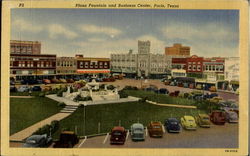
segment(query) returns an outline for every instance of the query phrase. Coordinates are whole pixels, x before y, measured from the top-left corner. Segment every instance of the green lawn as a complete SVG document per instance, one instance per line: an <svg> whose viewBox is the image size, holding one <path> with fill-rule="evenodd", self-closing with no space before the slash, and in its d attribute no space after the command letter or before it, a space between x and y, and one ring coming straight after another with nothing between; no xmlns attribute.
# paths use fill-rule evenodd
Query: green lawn
<svg viewBox="0 0 250 156"><path fill-rule="evenodd" d="M40 121L60 111L62 108L58 106L58 102L52 100L45 97L36 97L34 98L10 98L10 134L12 134L24 129L39 121Z"/></svg>
<svg viewBox="0 0 250 156"><path fill-rule="evenodd" d="M187 99L178 97L173 97L166 95L161 94L157 94L153 92L146 91L130 90L125 90L126 93L131 96L140 97L140 98L147 97L148 100L164 104L172 104L189 105L196 105L197 102L194 100Z"/></svg>
<svg viewBox="0 0 250 156"><path fill-rule="evenodd" d="M101 133L109 132L113 126L117 126L119 124L119 120L121 120L121 125L128 129L134 123L138 121L146 125L151 121L159 121L164 122L164 120L170 117L176 117L179 119L184 115L195 115L204 111L195 109L177 108L169 107L165 107L149 104L145 102L129 102L127 103L123 103L111 104L88 106L86 108L86 135L97 134L98 132L98 125L99 121L101 125ZM73 114L66 118L60 121L60 129L54 134L54 138L58 138L59 133L62 129L66 129L74 131L77 126L77 132L80 136L84 135L84 108L79 107Z"/></svg>

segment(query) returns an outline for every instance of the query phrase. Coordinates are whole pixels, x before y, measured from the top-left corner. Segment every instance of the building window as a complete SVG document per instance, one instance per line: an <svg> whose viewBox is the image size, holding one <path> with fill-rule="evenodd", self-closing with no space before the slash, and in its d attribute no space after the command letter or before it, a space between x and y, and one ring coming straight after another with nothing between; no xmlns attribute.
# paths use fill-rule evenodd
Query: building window
<svg viewBox="0 0 250 156"><path fill-rule="evenodd" d="M196 66L193 66L193 71L196 71Z"/></svg>
<svg viewBox="0 0 250 156"><path fill-rule="evenodd" d="M197 67L198 72L199 71L201 71L201 66L199 64Z"/></svg>
<svg viewBox="0 0 250 156"><path fill-rule="evenodd" d="M188 69L191 70L192 68L191 64L190 66L189 64Z"/></svg>

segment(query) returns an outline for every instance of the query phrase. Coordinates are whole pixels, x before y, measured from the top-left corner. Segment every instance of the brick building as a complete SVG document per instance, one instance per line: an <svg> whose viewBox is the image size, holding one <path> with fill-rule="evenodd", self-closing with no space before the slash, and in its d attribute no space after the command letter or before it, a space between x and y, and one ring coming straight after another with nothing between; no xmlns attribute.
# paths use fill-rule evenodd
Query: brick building
<svg viewBox="0 0 250 156"><path fill-rule="evenodd" d="M13 76L31 76L48 75L52 75L56 74L56 55L42 54L10 54L10 74Z"/></svg>
<svg viewBox="0 0 250 156"><path fill-rule="evenodd" d="M110 59L108 58L99 58L83 57L80 56L76 57L76 64L77 68L76 73L81 74L99 75L102 74L109 74L110 72Z"/></svg>
<svg viewBox="0 0 250 156"><path fill-rule="evenodd" d="M76 62L76 57L57 57L56 60L56 72L58 75L62 75L75 74L77 69L76 63L77 61Z"/></svg>
<svg viewBox="0 0 250 156"><path fill-rule="evenodd" d="M176 43L171 47L166 47L165 50L165 55L170 56L185 56L189 57L190 55L190 47L186 46L182 46L182 44Z"/></svg>
<svg viewBox="0 0 250 156"><path fill-rule="evenodd" d="M13 54L41 54L41 43L37 41L25 41L15 40L11 40L10 43L10 53Z"/></svg>

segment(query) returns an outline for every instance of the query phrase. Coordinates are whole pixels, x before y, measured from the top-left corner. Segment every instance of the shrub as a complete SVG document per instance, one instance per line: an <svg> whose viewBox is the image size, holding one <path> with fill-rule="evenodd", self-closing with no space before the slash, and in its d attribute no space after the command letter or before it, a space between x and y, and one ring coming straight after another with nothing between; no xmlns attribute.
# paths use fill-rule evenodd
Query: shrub
<svg viewBox="0 0 250 156"><path fill-rule="evenodd" d="M53 120L51 123L51 130L52 134L56 132L59 128L59 121L57 120Z"/></svg>
<svg viewBox="0 0 250 156"><path fill-rule="evenodd" d="M37 132L36 130L33 134L37 135L41 135L45 134L50 135L50 130L52 135L54 133L59 129L59 121L55 120L53 120L50 125L46 124L48 125L45 125L37 130Z"/></svg>
<svg viewBox="0 0 250 156"><path fill-rule="evenodd" d="M147 102L145 101L149 98L145 97L143 97L138 101L141 102Z"/></svg>
<svg viewBox="0 0 250 156"><path fill-rule="evenodd" d="M72 87L70 87L70 93L73 93L74 91Z"/></svg>
<svg viewBox="0 0 250 156"><path fill-rule="evenodd" d="M85 97L80 97L82 96L78 95L72 100L76 102L81 101L89 101L93 99L89 96Z"/></svg>
<svg viewBox="0 0 250 156"><path fill-rule="evenodd" d="M65 107L67 105L63 102L59 102L58 105L60 107Z"/></svg>
<svg viewBox="0 0 250 156"><path fill-rule="evenodd" d="M57 96L62 97L63 95L64 90L62 89L61 89L57 92Z"/></svg>
<svg viewBox="0 0 250 156"><path fill-rule="evenodd" d="M45 97L45 92L41 92L39 95L39 97Z"/></svg>
<svg viewBox="0 0 250 156"><path fill-rule="evenodd" d="M105 84L101 84L99 87L99 89L104 89L105 88Z"/></svg>
<svg viewBox="0 0 250 156"><path fill-rule="evenodd" d="M111 85L107 86L108 91L109 90L112 90L116 88L112 85Z"/></svg>
<svg viewBox="0 0 250 156"><path fill-rule="evenodd" d="M125 92L123 91L125 90L120 90L121 91L118 91L119 96L120 94L120 98L127 98L128 96L129 95Z"/></svg>
<svg viewBox="0 0 250 156"><path fill-rule="evenodd" d="M137 90L139 89L135 86L126 86L122 89L127 90Z"/></svg>

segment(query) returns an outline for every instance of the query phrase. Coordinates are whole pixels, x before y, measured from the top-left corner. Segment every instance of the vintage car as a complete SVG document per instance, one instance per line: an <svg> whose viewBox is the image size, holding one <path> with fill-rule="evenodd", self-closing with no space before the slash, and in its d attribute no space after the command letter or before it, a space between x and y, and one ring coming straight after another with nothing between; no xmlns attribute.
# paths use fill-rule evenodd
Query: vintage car
<svg viewBox="0 0 250 156"><path fill-rule="evenodd" d="M150 137L163 137L163 127L161 122L150 122L147 127L149 134Z"/></svg>
<svg viewBox="0 0 250 156"><path fill-rule="evenodd" d="M73 146L79 142L79 138L78 137L73 131L62 131L60 135L60 137L58 141L57 140L53 146L55 148L70 148L75 147Z"/></svg>
<svg viewBox="0 0 250 156"><path fill-rule="evenodd" d="M43 83L46 84L50 84L52 82L48 79L43 79Z"/></svg>
<svg viewBox="0 0 250 156"><path fill-rule="evenodd" d="M58 79L54 78L52 80L51 78L51 83L60 83L60 81Z"/></svg>
<svg viewBox="0 0 250 156"><path fill-rule="evenodd" d="M72 79L66 79L67 83L73 83L76 82Z"/></svg>
<svg viewBox="0 0 250 156"><path fill-rule="evenodd" d="M49 136L46 135L48 134L44 134L42 135L33 135L29 137L26 139L24 145L23 143L23 147L28 147L26 148L30 147L32 148L39 147L46 147L50 146L52 142L52 138Z"/></svg>
<svg viewBox="0 0 250 156"><path fill-rule="evenodd" d="M226 115L224 111L223 111L215 110L217 111L212 111L210 115L210 121L214 123L215 124L220 125L224 125L226 121Z"/></svg>
<svg viewBox="0 0 250 156"><path fill-rule="evenodd" d="M175 118L167 118L169 119L165 120L164 125L166 130L170 133L173 133L171 132L176 133L174 132L179 133L181 130L181 126L179 121Z"/></svg>
<svg viewBox="0 0 250 156"><path fill-rule="evenodd" d="M211 123L210 124L210 119L208 115L206 114L199 114L194 118L196 119L196 123L201 127L205 127L209 128Z"/></svg>
<svg viewBox="0 0 250 156"><path fill-rule="evenodd" d="M42 90L40 86L33 86L32 91L41 91Z"/></svg>
<svg viewBox="0 0 250 156"><path fill-rule="evenodd" d="M195 120L193 116L183 116L181 119L181 123L182 127L186 129L187 130L196 130L197 124L196 126Z"/></svg>
<svg viewBox="0 0 250 156"><path fill-rule="evenodd" d="M209 102L215 103L218 103L223 99L220 97L214 97L209 99L208 98Z"/></svg>
<svg viewBox="0 0 250 156"><path fill-rule="evenodd" d="M48 85L44 85L46 86L43 86L42 90L45 91L51 91L52 90L52 86Z"/></svg>
<svg viewBox="0 0 250 156"><path fill-rule="evenodd" d="M226 117L226 121L230 123L238 123L238 115L235 111L228 109L229 110L225 110Z"/></svg>
<svg viewBox="0 0 250 156"><path fill-rule="evenodd" d="M171 81L172 80L165 80L164 83L166 85L170 85Z"/></svg>
<svg viewBox="0 0 250 156"><path fill-rule="evenodd" d="M168 94L170 92L165 88L160 88L157 93L162 94Z"/></svg>
<svg viewBox="0 0 250 156"><path fill-rule="evenodd" d="M25 86L21 86L16 90L19 92L28 92L30 88L28 86L24 85Z"/></svg>
<svg viewBox="0 0 250 156"><path fill-rule="evenodd" d="M211 86L209 89L210 92L216 92L217 91L215 86Z"/></svg>
<svg viewBox="0 0 250 156"><path fill-rule="evenodd" d="M10 92L16 92L17 90L18 89L14 86L10 86Z"/></svg>
<svg viewBox="0 0 250 156"><path fill-rule="evenodd" d="M202 85L201 84L197 84L196 87L196 89L202 90Z"/></svg>
<svg viewBox="0 0 250 156"><path fill-rule="evenodd" d="M111 131L110 144L124 144L126 139L126 133L127 133L124 127L119 126L115 126Z"/></svg>
<svg viewBox="0 0 250 156"><path fill-rule="evenodd" d="M64 79L59 79L59 83L66 83L68 82Z"/></svg>
<svg viewBox="0 0 250 156"><path fill-rule="evenodd" d="M145 139L145 135L144 126L142 124L138 123L134 123L131 127L131 137L133 141L144 141Z"/></svg>

